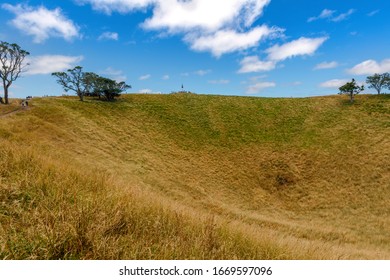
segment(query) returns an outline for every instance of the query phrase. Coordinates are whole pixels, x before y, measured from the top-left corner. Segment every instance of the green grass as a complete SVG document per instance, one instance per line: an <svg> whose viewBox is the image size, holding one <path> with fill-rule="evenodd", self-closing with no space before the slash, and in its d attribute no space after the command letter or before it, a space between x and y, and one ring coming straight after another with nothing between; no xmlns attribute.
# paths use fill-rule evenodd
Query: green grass
<svg viewBox="0 0 390 280"><path fill-rule="evenodd" d="M342 96L295 99L280 99L178 94L174 95L125 95L115 102L103 102L95 100L79 101L75 98L40 98L32 100L30 109L10 114L7 106L0 107L1 178L0 185L0 258L9 259L380 259L390 258L390 166L390 100L388 95L375 96L361 95L353 106Z"/></svg>

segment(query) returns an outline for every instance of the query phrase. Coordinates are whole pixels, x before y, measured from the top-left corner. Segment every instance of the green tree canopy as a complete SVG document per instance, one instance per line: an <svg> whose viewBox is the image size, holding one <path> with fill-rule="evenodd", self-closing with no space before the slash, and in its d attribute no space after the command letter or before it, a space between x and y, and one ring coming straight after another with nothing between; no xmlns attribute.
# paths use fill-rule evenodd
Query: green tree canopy
<svg viewBox="0 0 390 280"><path fill-rule="evenodd" d="M108 78L102 77L95 73L91 72L83 72L81 66L76 66L75 68L67 70L67 72L56 72L51 74L57 77L57 82L62 85L65 91L71 90L76 92L82 102L84 100L84 96L96 96L100 98L102 97L109 101L111 101L116 97L120 96L120 93L132 87L124 82L117 82Z"/></svg>
<svg viewBox="0 0 390 280"><path fill-rule="evenodd" d="M339 94L347 94L350 98L350 102L353 103L354 101L354 96L364 90L364 85L360 86L358 86L354 78L352 81L347 83L339 88L340 91Z"/></svg>
<svg viewBox="0 0 390 280"><path fill-rule="evenodd" d="M119 83L114 80L107 78L99 76L98 76L94 78L94 89L93 94L100 97L104 97L106 100L110 101L114 100L115 97L119 97L121 92L122 92L132 87L124 82L119 82Z"/></svg>

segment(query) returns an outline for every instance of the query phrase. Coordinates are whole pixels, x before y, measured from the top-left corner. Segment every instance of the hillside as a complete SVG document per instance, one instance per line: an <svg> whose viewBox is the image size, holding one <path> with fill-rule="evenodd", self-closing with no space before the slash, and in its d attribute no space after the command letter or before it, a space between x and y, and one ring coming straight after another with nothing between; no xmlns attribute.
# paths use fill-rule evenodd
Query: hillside
<svg viewBox="0 0 390 280"><path fill-rule="evenodd" d="M5 259L390 259L390 95L359 96L353 106L342 96L295 99L282 99L194 95L125 95L117 101L108 103L92 100L81 102L72 97L36 98L28 110L15 111L17 106L0 106L0 177L0 258Z"/></svg>

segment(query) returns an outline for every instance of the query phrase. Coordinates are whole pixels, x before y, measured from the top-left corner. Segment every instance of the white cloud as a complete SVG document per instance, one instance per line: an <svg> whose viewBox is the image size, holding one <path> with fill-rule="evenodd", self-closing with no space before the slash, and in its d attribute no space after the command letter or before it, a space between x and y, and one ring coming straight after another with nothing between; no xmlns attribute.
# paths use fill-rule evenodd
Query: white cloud
<svg viewBox="0 0 390 280"><path fill-rule="evenodd" d="M105 32L101 34L98 38L98 40L112 40L116 41L119 40L119 34L115 32Z"/></svg>
<svg viewBox="0 0 390 280"><path fill-rule="evenodd" d="M264 7L270 3L270 0L232 0L228 1L224 0L195 0L189 1L167 0L156 0L153 12L153 16L145 21L143 25L146 29L164 29L174 33L186 31L193 31L193 29L198 29L209 32L215 32L227 26L238 25L242 24L248 27L252 25L254 21L261 15Z"/></svg>
<svg viewBox="0 0 390 280"><path fill-rule="evenodd" d="M238 73L247 73L256 72L269 71L275 69L276 65L276 61L260 61L258 57L259 56L246 56L240 63L241 67Z"/></svg>
<svg viewBox="0 0 390 280"><path fill-rule="evenodd" d="M272 82L259 82L252 84L247 87L246 93L249 94L256 94L260 92L265 89L275 87L276 85L276 83Z"/></svg>
<svg viewBox="0 0 390 280"><path fill-rule="evenodd" d="M264 8L272 1L270 0L195 0L79 0L78 2L82 4L91 4L94 9L102 11L108 14L115 12L126 13L141 9L145 10L149 7L152 11L151 14L141 25L144 29L162 31L165 35L174 34L180 34L184 35L184 39L190 46L190 48L196 51L208 51L217 57L227 53L243 50L256 46L263 39L282 31L279 29L262 26L251 28L256 19L262 15Z"/></svg>
<svg viewBox="0 0 390 280"><path fill-rule="evenodd" d="M336 11L334 10L324 9L319 16L311 17L308 19L308 22L311 22L321 19L331 18Z"/></svg>
<svg viewBox="0 0 390 280"><path fill-rule="evenodd" d="M78 0L84 4L91 4L93 8L109 14L113 12L127 13L137 10L151 11L147 18L141 25L144 29L160 31L165 35L180 34L192 50L209 52L217 58L225 54L257 47L263 39L282 37L284 30L277 27L270 27L266 25L251 26L263 13L264 8L272 1L270 0L180 0ZM268 71L275 68L276 62L284 60L290 57L313 54L322 43L326 41L327 37L309 39L304 37L281 46L277 45L267 50L268 58L264 61L245 58L242 62L240 73L245 73L253 71ZM319 16L324 17L331 17L335 11L325 10Z"/></svg>
<svg viewBox="0 0 390 280"><path fill-rule="evenodd" d="M35 8L27 5L23 5L19 4L15 6L8 4L3 4L2 8L14 13L16 16L11 22L12 25L23 32L34 37L34 43L41 43L51 37L61 37L68 41L74 38L80 37L79 32L79 28L70 20L64 16L61 9L57 8L53 10L49 10L43 6Z"/></svg>
<svg viewBox="0 0 390 280"><path fill-rule="evenodd" d="M305 55L312 55L329 37L312 38L308 38L303 37L280 46L276 45L266 50L268 54L268 59L270 60L279 61L296 56Z"/></svg>
<svg viewBox="0 0 390 280"><path fill-rule="evenodd" d="M339 79L333 79L328 81L327 81L320 84L321 87L326 88L337 88L337 89L345 84L351 80Z"/></svg>
<svg viewBox="0 0 390 280"><path fill-rule="evenodd" d="M139 93L148 94L154 92L150 89L143 89L139 90Z"/></svg>
<svg viewBox="0 0 390 280"><path fill-rule="evenodd" d="M275 28L270 28L264 25L254 28L247 32L238 32L235 30L230 29L226 30L220 30L214 33L205 35L192 33L185 37L185 41L189 43L191 48L196 51L207 51L211 52L214 56L219 57L224 54L238 51L247 49L258 45L261 40L275 34L280 32L282 30Z"/></svg>
<svg viewBox="0 0 390 280"><path fill-rule="evenodd" d="M249 73L254 72L269 71L275 69L278 62L285 60L292 57L306 55L310 55L314 54L317 49L328 39L328 37L312 38L308 38L302 37L298 39L281 45L275 45L269 48L265 51L268 55L266 60L260 60L258 56L248 56L243 59L240 63L241 67L238 73Z"/></svg>
<svg viewBox="0 0 390 280"><path fill-rule="evenodd" d="M94 10L102 11L107 14L110 14L114 12L118 12L123 14L128 13L137 9L144 9L150 5L155 3L158 1L150 0L76 0L76 2L82 5L85 4L91 4Z"/></svg>
<svg viewBox="0 0 390 280"><path fill-rule="evenodd" d="M26 62L30 64L27 68L26 76L27 75L50 74L54 72L60 72L74 67L78 63L83 60L83 56L74 56L52 55L43 55L41 56L35 56L27 57Z"/></svg>
<svg viewBox="0 0 390 280"><path fill-rule="evenodd" d="M225 79L221 79L219 80L212 80L208 81L208 83L213 84L229 84L230 82L230 80Z"/></svg>
<svg viewBox="0 0 390 280"><path fill-rule="evenodd" d="M354 9L350 9L348 12L341 14L336 17L332 18L331 21L335 22L339 22L345 20L356 11Z"/></svg>
<svg viewBox="0 0 390 280"><path fill-rule="evenodd" d="M125 74L121 70L117 70L111 67L107 67L102 73L102 74L107 75L112 79L113 79L118 82L121 82L126 81L127 78Z"/></svg>
<svg viewBox="0 0 390 280"><path fill-rule="evenodd" d="M169 80L170 78L170 76L169 75L165 75L161 78L164 80Z"/></svg>
<svg viewBox="0 0 390 280"><path fill-rule="evenodd" d="M335 68L339 66L338 62L334 61L330 62L323 62L316 65L314 69L315 70L330 69Z"/></svg>
<svg viewBox="0 0 390 280"><path fill-rule="evenodd" d="M144 10L149 7L153 9L152 16L145 21L143 25L146 29L153 29L157 30L164 29L174 33L196 29L200 29L210 31L216 31L227 25L235 24L242 24L247 27L252 25L255 20L261 15L265 6L269 4L271 0L215 0L211 1L207 0L133 0L77 0L81 4L91 4L94 9L102 11L110 15L113 12L128 13L137 10Z"/></svg>
<svg viewBox="0 0 390 280"><path fill-rule="evenodd" d="M359 64L348 70L348 73L356 75L371 75L377 73L379 73L390 72L390 59L386 59L381 62L378 62L374 60L368 60L364 61Z"/></svg>
<svg viewBox="0 0 390 280"><path fill-rule="evenodd" d="M147 80L151 78L151 75L149 74L145 74L147 75L144 75L140 77L139 76L139 80Z"/></svg>
<svg viewBox="0 0 390 280"><path fill-rule="evenodd" d="M357 10L351 9L349 10L345 13L340 14L336 16L335 13L338 12L334 10L324 9L319 16L310 17L310 18L306 21L311 22L322 19L328 19L329 21L338 22L345 20Z"/></svg>

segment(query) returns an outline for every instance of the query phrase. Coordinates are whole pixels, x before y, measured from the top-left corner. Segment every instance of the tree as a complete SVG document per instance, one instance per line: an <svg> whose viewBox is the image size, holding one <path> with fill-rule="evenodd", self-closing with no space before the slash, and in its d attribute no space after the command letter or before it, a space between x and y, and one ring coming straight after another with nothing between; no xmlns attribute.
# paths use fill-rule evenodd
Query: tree
<svg viewBox="0 0 390 280"><path fill-rule="evenodd" d="M350 102L353 103L354 101L354 96L364 90L364 85L360 86L357 85L355 79L352 79L352 81L347 83L339 88L340 91L339 94L347 94L350 98Z"/></svg>
<svg viewBox="0 0 390 280"><path fill-rule="evenodd" d="M66 71L68 72L56 72L51 74L59 79L56 81L61 85L62 85L65 91L71 90L75 91L82 101L84 100L84 96L96 96L100 98L105 97L107 101L112 101L116 97L120 96L120 93L129 88L132 87L123 82L118 83L115 81L98 75L92 72L83 72L82 67L78 66L74 68Z"/></svg>
<svg viewBox="0 0 390 280"><path fill-rule="evenodd" d="M382 74L375 74L372 76L368 76L366 80L366 83L369 84L368 88L373 88L377 90L378 94L382 94L381 93L382 88L389 87L388 85L390 84L390 77L389 73L384 73Z"/></svg>
<svg viewBox="0 0 390 280"><path fill-rule="evenodd" d="M388 74L388 78L386 79L384 87L390 90L390 74L389 73L385 73Z"/></svg>
<svg viewBox="0 0 390 280"><path fill-rule="evenodd" d="M19 78L24 69L28 64L24 62L25 57L29 55L29 52L22 50L20 46L16 44L11 44L0 40L0 77L3 82L4 94L5 104L9 104L8 96L8 92L9 88L16 79Z"/></svg>
<svg viewBox="0 0 390 280"><path fill-rule="evenodd" d="M121 92L122 92L132 87L124 82L117 82L108 78L98 76L95 82L95 89L94 91L95 95L99 96L99 99L102 95L103 96L105 97L107 101L113 101L115 97L119 97Z"/></svg>
<svg viewBox="0 0 390 280"><path fill-rule="evenodd" d="M95 92L98 85L97 82L100 76L95 73L91 72L88 72L84 73L83 81L85 89L85 95L88 96L97 96L96 92ZM100 100L100 95L99 98Z"/></svg>
<svg viewBox="0 0 390 280"><path fill-rule="evenodd" d="M91 72L87 72L84 77L84 81L86 85L87 91L86 95L91 96L98 97L100 100L103 96L107 101L112 101L115 97L119 97L120 93L132 87L124 82L117 82L108 78L100 76L96 74Z"/></svg>
<svg viewBox="0 0 390 280"><path fill-rule="evenodd" d="M69 69L65 72L56 72L52 73L52 76L56 76L57 77L57 81L64 89L67 93L70 90L75 91L78 96L79 96L80 100L80 101L84 101L84 97L85 93L89 90L88 86L85 82L85 74L82 70L82 66L76 66L75 68L71 69Z"/></svg>

